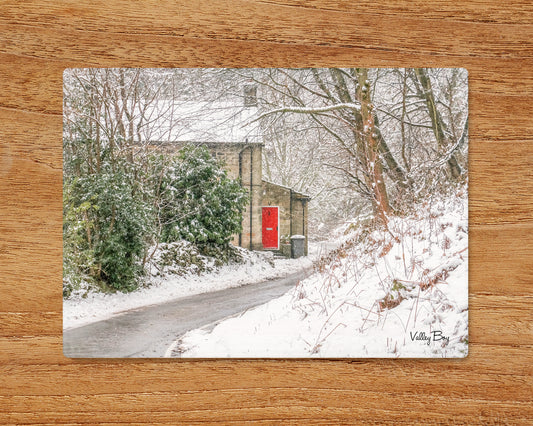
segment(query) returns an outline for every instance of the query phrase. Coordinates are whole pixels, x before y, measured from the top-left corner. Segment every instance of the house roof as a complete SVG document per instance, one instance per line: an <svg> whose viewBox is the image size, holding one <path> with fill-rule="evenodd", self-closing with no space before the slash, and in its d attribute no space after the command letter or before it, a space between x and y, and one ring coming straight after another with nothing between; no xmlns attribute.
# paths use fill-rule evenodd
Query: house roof
<svg viewBox="0 0 533 426"><path fill-rule="evenodd" d="M267 184L279 187L291 192L292 196L293 196L300 199L305 199L310 200L312 196L297 191L290 187L274 183L263 178L262 181Z"/></svg>
<svg viewBox="0 0 533 426"><path fill-rule="evenodd" d="M259 123L253 119L257 117L257 107L246 107L229 102L183 101L173 99L171 100L160 100L147 106L143 112L139 112L138 118L139 122L147 123L142 127L145 133L143 139L148 142L157 143L187 142L222 143L228 142L239 143L261 143L262 139L259 130Z"/></svg>

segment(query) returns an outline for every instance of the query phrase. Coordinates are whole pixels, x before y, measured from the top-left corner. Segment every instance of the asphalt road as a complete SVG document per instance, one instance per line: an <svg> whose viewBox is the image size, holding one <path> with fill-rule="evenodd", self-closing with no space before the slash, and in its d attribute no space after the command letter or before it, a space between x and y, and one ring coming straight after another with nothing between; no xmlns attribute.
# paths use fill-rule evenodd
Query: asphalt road
<svg viewBox="0 0 533 426"><path fill-rule="evenodd" d="M71 358L122 358L126 357L145 358L156 358L163 357L168 347L181 335L190 330L198 328L264 303L283 294L308 274L309 270L303 270L286 277L255 284L186 297L162 304L149 306L128 311L118 316L84 326L64 331L63 336L63 351L65 356Z"/></svg>

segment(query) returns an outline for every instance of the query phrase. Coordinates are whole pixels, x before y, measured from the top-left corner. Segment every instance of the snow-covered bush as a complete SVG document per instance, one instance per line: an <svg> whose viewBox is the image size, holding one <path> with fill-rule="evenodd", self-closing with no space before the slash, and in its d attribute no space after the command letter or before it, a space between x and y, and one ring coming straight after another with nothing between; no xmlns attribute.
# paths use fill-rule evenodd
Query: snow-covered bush
<svg viewBox="0 0 533 426"><path fill-rule="evenodd" d="M229 245L231 235L241 231L242 215L247 199L247 193L238 182L229 178L221 163L211 157L206 148L188 146L176 157L151 155L145 168L141 168L126 157L117 157L111 162L104 162L96 170L81 170L74 176L67 172L64 182L64 293L66 297L83 283L96 286L106 290L130 291L136 288L150 258L151 247L161 242L174 243L174 250L185 240L204 257L195 257L191 250L183 251L194 257L175 259L175 268L197 267L199 272L205 272L211 263L216 266L238 261L240 254ZM70 161L66 171L74 166Z"/></svg>
<svg viewBox="0 0 533 426"><path fill-rule="evenodd" d="M105 170L101 172L75 178L65 184L64 217L65 274L69 275L69 282L71 286L76 282L75 276L82 276L115 290L133 290L137 284L137 279L141 272L140 260L144 251L146 236L152 233L153 213L151 204L144 201L142 193L134 188L128 178L126 166L113 170Z"/></svg>
<svg viewBox="0 0 533 426"><path fill-rule="evenodd" d="M241 263L248 259L250 256L246 250L230 245L222 246L210 246L201 251L196 245L185 240L169 243L161 243L155 248L149 262L146 266L148 273L153 276L177 275L182 276L193 274L199 275L214 271L215 269L224 265Z"/></svg>
<svg viewBox="0 0 533 426"><path fill-rule="evenodd" d="M63 200L64 210L63 233L63 297L69 297L75 291L87 286L93 280L89 273L95 262L94 257L94 250L86 245L87 232L90 233L94 228L93 222L88 220L83 220L83 216L87 216L87 212L95 207L90 201L86 201L78 205L72 205L70 200L71 194L71 187L67 184L64 188Z"/></svg>
<svg viewBox="0 0 533 426"><path fill-rule="evenodd" d="M217 159L213 158L205 147L191 146L186 146L180 152L177 158L168 166L165 174L159 182L156 191L159 195L159 219L162 226L162 241L169 242L178 241L183 239L196 244L202 249L210 245L212 251L218 246L227 246L233 234L241 233L242 227L242 215L247 202L247 191L243 189L238 181L230 179L223 165Z"/></svg>

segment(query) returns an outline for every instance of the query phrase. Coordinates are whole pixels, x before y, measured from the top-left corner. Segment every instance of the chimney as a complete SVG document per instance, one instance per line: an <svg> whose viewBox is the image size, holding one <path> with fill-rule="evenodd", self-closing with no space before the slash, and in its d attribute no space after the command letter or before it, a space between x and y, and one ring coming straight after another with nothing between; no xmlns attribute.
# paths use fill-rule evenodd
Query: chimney
<svg viewBox="0 0 533 426"><path fill-rule="evenodd" d="M253 107L257 106L257 86L255 85L248 85L244 86L244 106L247 107Z"/></svg>

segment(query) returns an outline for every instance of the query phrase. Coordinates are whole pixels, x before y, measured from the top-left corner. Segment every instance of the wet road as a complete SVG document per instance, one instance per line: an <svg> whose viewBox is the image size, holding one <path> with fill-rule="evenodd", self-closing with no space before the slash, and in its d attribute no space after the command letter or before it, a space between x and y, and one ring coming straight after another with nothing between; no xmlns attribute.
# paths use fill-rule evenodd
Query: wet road
<svg viewBox="0 0 533 426"><path fill-rule="evenodd" d="M303 270L286 277L255 284L186 297L162 304L145 307L129 311L113 318L84 326L64 331L63 338L63 351L66 356L72 358L118 358L129 357L150 358L163 357L167 349L177 337L192 329L198 328L264 303L282 295L299 281L308 275L309 270Z"/></svg>

